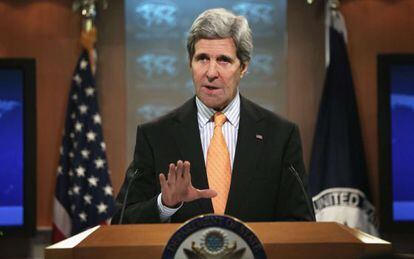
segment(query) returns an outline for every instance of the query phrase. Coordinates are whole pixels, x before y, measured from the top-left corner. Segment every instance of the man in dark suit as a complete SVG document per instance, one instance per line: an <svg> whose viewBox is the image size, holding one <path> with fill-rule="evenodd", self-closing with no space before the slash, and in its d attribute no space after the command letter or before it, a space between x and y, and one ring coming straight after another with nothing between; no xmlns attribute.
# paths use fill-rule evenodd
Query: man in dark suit
<svg viewBox="0 0 414 259"><path fill-rule="evenodd" d="M175 110L157 120L138 127L134 159L127 171L126 179L117 199L118 210L113 217L112 223L120 222L122 202L126 201L125 211L121 223L182 222L198 215L209 213L227 214L246 221L312 220L312 212L308 207L299 182L287 167L294 166L307 187L307 182L303 164L301 143L297 126L258 106L240 95L238 87L241 79L247 71L253 46L250 28L245 17L235 15L225 9L212 9L204 12L195 20L190 30L187 43L191 71L197 95ZM129 185L129 192L126 200L125 195Z"/></svg>

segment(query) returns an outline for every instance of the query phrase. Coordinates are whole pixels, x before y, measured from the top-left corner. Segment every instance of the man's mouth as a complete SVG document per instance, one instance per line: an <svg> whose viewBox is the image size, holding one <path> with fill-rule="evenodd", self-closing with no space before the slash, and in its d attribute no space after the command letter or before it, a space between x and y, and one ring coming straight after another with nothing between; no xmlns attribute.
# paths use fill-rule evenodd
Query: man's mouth
<svg viewBox="0 0 414 259"><path fill-rule="evenodd" d="M215 90L220 88L215 86L209 85L205 85L203 86L209 90Z"/></svg>

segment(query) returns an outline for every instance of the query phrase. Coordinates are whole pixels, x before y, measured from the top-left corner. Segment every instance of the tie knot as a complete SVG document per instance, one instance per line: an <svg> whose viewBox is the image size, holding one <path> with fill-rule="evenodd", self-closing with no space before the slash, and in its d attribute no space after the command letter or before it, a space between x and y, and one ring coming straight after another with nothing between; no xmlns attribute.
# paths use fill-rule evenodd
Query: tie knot
<svg viewBox="0 0 414 259"><path fill-rule="evenodd" d="M224 114L220 112L216 112L214 115L214 121L215 125L220 127L225 123L227 119L225 115Z"/></svg>

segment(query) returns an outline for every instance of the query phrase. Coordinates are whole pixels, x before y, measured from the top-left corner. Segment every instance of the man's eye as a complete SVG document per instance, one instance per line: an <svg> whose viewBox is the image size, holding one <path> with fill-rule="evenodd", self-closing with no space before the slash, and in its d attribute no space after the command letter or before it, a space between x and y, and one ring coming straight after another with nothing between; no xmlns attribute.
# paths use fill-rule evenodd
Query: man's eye
<svg viewBox="0 0 414 259"><path fill-rule="evenodd" d="M208 57L204 55L201 55L196 57L196 61L203 61L203 62L208 60Z"/></svg>
<svg viewBox="0 0 414 259"><path fill-rule="evenodd" d="M232 60L230 58L226 57L222 57L218 59L218 62L224 64L232 63Z"/></svg>

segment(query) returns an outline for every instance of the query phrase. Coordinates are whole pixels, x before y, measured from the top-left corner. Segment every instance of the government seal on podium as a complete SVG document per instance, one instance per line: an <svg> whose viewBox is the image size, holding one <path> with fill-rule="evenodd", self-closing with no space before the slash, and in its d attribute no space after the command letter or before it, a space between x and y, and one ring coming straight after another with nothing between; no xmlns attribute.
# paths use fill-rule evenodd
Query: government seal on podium
<svg viewBox="0 0 414 259"><path fill-rule="evenodd" d="M165 247L162 258L165 259L182 258L193 259L200 258L207 259L224 258L228 259L267 258L262 244L253 231L245 224L236 218L225 215L208 214L196 217L183 224L172 236Z"/></svg>

